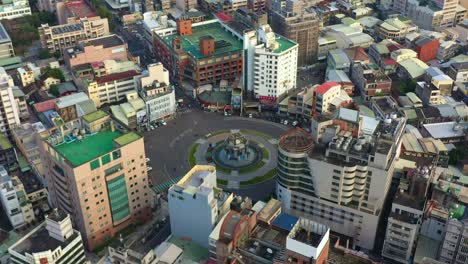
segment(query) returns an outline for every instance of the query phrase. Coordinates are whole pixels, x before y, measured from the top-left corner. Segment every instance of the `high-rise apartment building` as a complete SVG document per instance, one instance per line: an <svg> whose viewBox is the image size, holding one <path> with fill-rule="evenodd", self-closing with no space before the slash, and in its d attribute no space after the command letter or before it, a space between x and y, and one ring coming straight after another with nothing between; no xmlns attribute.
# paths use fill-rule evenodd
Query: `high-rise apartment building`
<svg viewBox="0 0 468 264"><path fill-rule="evenodd" d="M127 131L125 127L117 124L104 112L99 110L75 120L41 133L44 142L40 147L51 201L53 205L71 215L74 224L83 236L88 249L92 249L111 237L134 221L145 220L150 216L150 206L152 194L148 186L147 171L143 137L136 133Z"/></svg>
<svg viewBox="0 0 468 264"><path fill-rule="evenodd" d="M298 52L298 66L309 65L314 63L317 59L318 43L320 23L320 20L311 6L305 6L303 1L293 0L286 0L285 6L281 0L276 0L270 4L270 24L274 32L287 38L295 42L299 45Z"/></svg>
<svg viewBox="0 0 468 264"><path fill-rule="evenodd" d="M254 78L253 85L253 92L256 98L269 100L275 100L296 87L297 62L298 58L298 44L274 33L269 25L262 25L257 31L257 44L254 51L254 61L250 64L253 65L251 73L252 75L247 78Z"/></svg>
<svg viewBox="0 0 468 264"><path fill-rule="evenodd" d="M81 41L93 38L101 37L109 34L109 27L107 18L94 17L90 18L82 18L73 23L61 25L51 26L44 24L38 29L40 37L42 48L47 49L52 53L76 46Z"/></svg>
<svg viewBox="0 0 468 264"><path fill-rule="evenodd" d="M208 249L210 234L220 219L229 209L230 203L233 199L233 194L224 192L217 187L216 178L216 171L215 167L206 165L196 165L178 182L171 187L168 192L168 198L171 227L172 234L177 237L184 237L189 238Z"/></svg>
<svg viewBox="0 0 468 264"><path fill-rule="evenodd" d="M467 263L468 259L468 221L466 217L464 219L460 220L454 218L448 220L445 232L445 236L442 242L439 254L439 261L449 264L460 264Z"/></svg>
<svg viewBox="0 0 468 264"><path fill-rule="evenodd" d="M314 137L300 129L294 129L285 133L279 140L278 162L277 196L281 202L285 211L297 216L305 216L315 221L329 226L332 231L338 233L356 248L373 249L379 219L385 198L391 182L395 160L398 156L401 134L403 133L406 120L402 118L389 119L384 122L376 121L379 125L371 133L361 128L361 123L358 111L340 108L335 122L319 116L315 122L324 123L322 127L326 135L322 137L319 144L313 145Z"/></svg>
<svg viewBox="0 0 468 264"><path fill-rule="evenodd" d="M67 263L82 264L87 263L81 235L77 230L73 229L70 216L61 210L56 209L50 214L45 216L45 221L31 231L10 247L8 249L11 259L11 263L16 264L45 264L43 263L56 264Z"/></svg>
<svg viewBox="0 0 468 264"><path fill-rule="evenodd" d="M4 68L0 67L0 132L5 134L9 136L12 129L16 126L20 124L22 118L26 118L28 114L26 103L23 92L16 86L14 86L13 80L11 76L6 72Z"/></svg>
<svg viewBox="0 0 468 264"><path fill-rule="evenodd" d="M22 193L15 185L16 182L14 182L4 167L5 166L0 165L0 203L12 227L16 229L22 227L28 223L32 222L35 218L31 203L26 202L26 195L23 190Z"/></svg>

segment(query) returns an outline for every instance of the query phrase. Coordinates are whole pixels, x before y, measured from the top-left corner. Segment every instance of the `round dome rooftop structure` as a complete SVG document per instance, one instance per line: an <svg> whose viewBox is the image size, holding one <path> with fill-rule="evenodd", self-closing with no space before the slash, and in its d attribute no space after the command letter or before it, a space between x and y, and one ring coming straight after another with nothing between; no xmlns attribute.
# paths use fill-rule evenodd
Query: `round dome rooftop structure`
<svg viewBox="0 0 468 264"><path fill-rule="evenodd" d="M292 128L286 132L280 137L279 142L279 147L283 150L292 153L307 153L311 151L313 147L313 139L311 134L300 128Z"/></svg>

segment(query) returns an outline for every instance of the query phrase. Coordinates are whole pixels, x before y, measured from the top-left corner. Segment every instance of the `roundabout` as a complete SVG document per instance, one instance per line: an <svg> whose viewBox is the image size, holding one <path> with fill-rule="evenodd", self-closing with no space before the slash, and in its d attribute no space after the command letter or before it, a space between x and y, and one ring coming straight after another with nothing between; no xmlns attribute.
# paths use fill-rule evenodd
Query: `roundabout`
<svg viewBox="0 0 468 264"><path fill-rule="evenodd" d="M191 167L196 164L209 165L215 166L217 170L218 184L223 185L229 188L236 189L270 180L274 178L276 174L276 163L277 159L276 140L265 134L260 133L256 131L246 130L230 129L232 130L218 131L203 138L198 139L189 152L191 156L189 159Z"/></svg>
<svg viewBox="0 0 468 264"><path fill-rule="evenodd" d="M283 125L264 120L243 117L223 116L217 113L211 113L197 109L181 114L174 120L167 122L167 126L163 126L151 131L143 131L146 156L151 159L147 164L154 169L148 173L153 187L164 190L177 181L198 162L202 161L202 164L216 164L212 161L208 162L205 155L200 154L203 148L206 154L208 146L202 143L209 141L217 142L224 141L228 136L223 134L237 129L251 141L266 147L261 147L262 158L257 164L249 168L244 168L237 170L238 176L231 178L236 172L217 166L219 178L218 183L221 187L242 196L247 196L257 200L262 199L274 191L276 171L268 166L261 169L256 168L267 160L277 161L277 139L283 134L287 127Z"/></svg>

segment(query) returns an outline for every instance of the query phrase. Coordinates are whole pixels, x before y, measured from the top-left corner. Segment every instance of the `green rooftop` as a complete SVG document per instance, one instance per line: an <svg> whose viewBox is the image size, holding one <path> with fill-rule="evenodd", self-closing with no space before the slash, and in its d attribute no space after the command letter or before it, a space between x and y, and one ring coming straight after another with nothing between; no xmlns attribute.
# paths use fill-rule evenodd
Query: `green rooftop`
<svg viewBox="0 0 468 264"><path fill-rule="evenodd" d="M185 36L181 36L178 34L173 34L162 38L168 45L172 47L172 41L176 38L180 38L182 44L182 48L185 52L190 54L197 59L201 59L207 57L212 57L210 56L203 56L200 51L199 46L199 42L200 38L205 37L210 37L214 38L215 44L215 50L212 56L218 56L243 50L243 46L242 42L235 37L230 33L223 29L219 22L209 23L209 24L194 26L192 28L192 35Z"/></svg>
<svg viewBox="0 0 468 264"><path fill-rule="evenodd" d="M93 122L102 118L108 116L108 114L101 110L97 110L97 111L87 114L83 116L83 119L89 123Z"/></svg>
<svg viewBox="0 0 468 264"><path fill-rule="evenodd" d="M6 150L11 148L13 147L11 143L8 139L7 137L2 134L0 134L0 147L2 150Z"/></svg>
<svg viewBox="0 0 468 264"><path fill-rule="evenodd" d="M276 53L280 53L285 51L297 45L298 44L288 39L283 37L279 37L276 35L278 38L275 40L278 42L279 46L274 52Z"/></svg>
<svg viewBox="0 0 468 264"><path fill-rule="evenodd" d="M113 140L121 146L122 146L126 145L141 138L142 137L138 134L134 132L129 132Z"/></svg>
<svg viewBox="0 0 468 264"><path fill-rule="evenodd" d="M172 236L167 242L172 243L183 250L183 258L187 261L192 261L195 263L200 263L200 262L208 259L209 257L209 251L205 248L195 242L187 240L183 240Z"/></svg>
<svg viewBox="0 0 468 264"><path fill-rule="evenodd" d="M465 206L460 204L457 205L459 206L455 206L450 209L450 215L451 217L456 219L461 220L464 215L465 210Z"/></svg>
<svg viewBox="0 0 468 264"><path fill-rule="evenodd" d="M122 133L118 131L111 131L107 131L99 132L93 135L87 136L80 141L74 141L70 143L64 143L60 145L55 146L55 150L63 156L63 157L71 162L73 166L78 166L90 161L111 151L114 149L114 140L122 136Z"/></svg>

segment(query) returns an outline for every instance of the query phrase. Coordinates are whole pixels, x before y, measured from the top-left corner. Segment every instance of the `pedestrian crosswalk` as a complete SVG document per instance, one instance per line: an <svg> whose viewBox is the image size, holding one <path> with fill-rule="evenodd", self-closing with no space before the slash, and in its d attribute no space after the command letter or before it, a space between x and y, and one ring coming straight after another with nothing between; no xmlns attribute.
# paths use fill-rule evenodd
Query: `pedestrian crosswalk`
<svg viewBox="0 0 468 264"><path fill-rule="evenodd" d="M179 181L182 177L177 177L158 185L154 186L151 188L156 194L159 193L167 191L171 186Z"/></svg>

